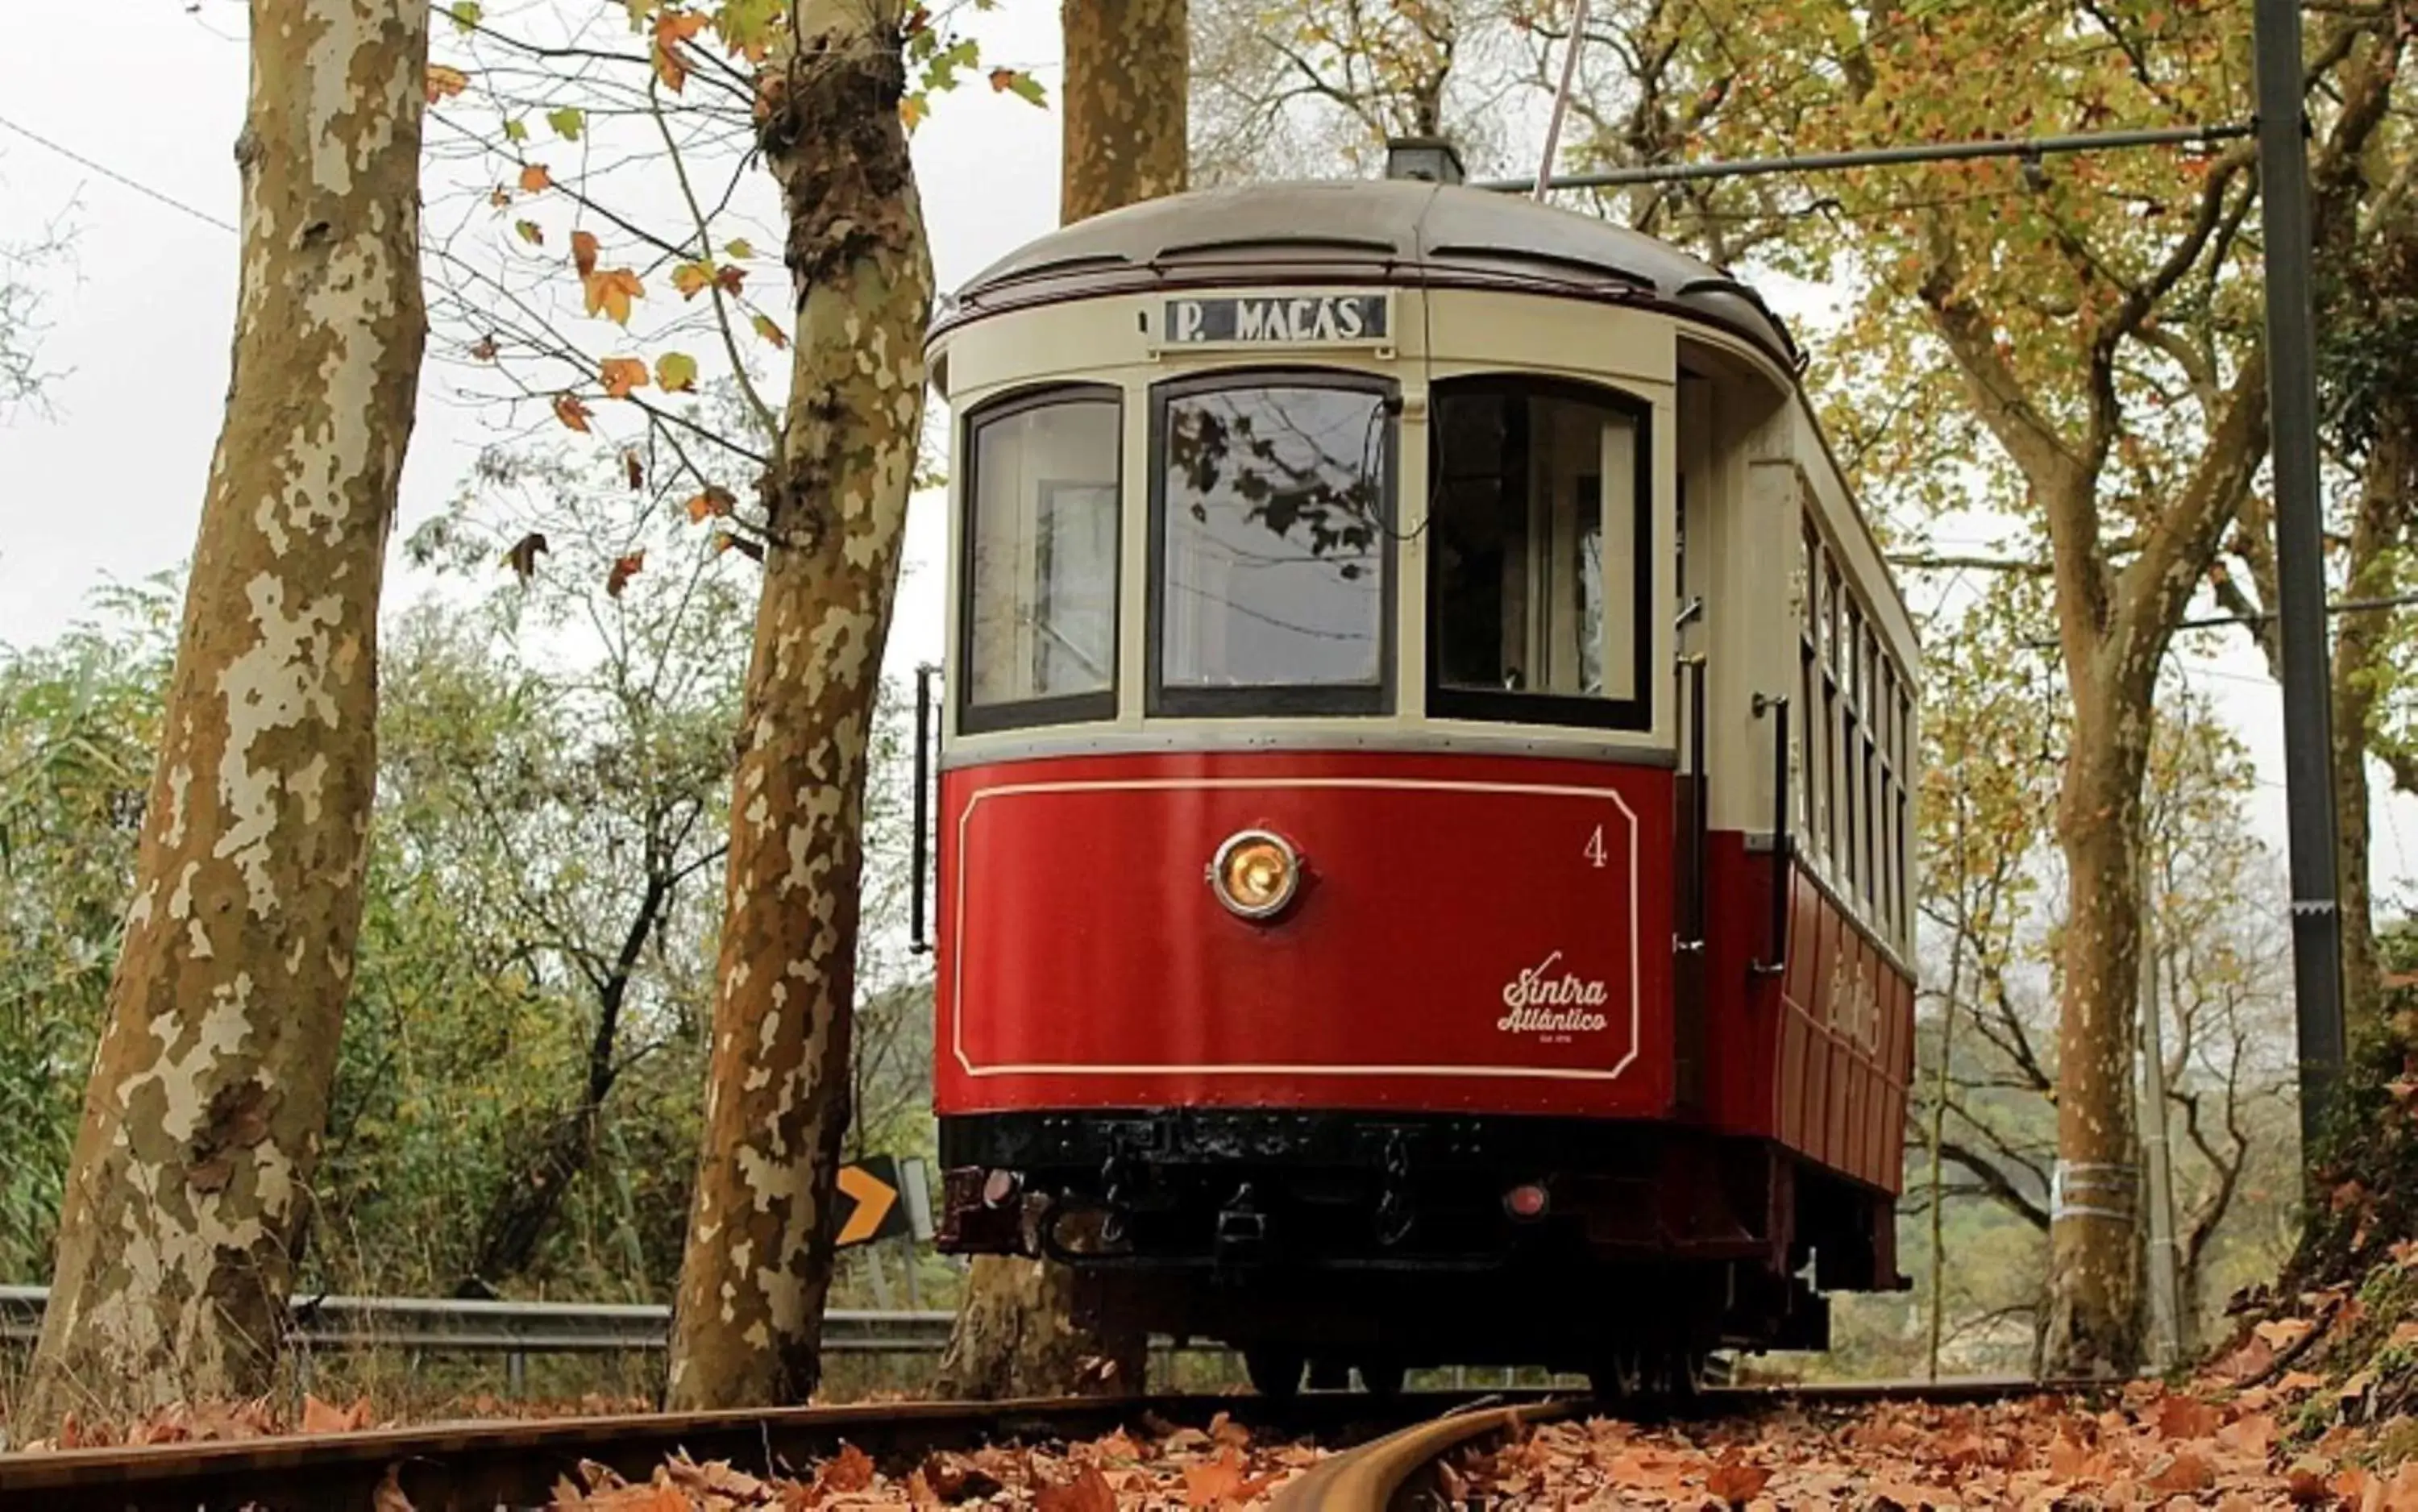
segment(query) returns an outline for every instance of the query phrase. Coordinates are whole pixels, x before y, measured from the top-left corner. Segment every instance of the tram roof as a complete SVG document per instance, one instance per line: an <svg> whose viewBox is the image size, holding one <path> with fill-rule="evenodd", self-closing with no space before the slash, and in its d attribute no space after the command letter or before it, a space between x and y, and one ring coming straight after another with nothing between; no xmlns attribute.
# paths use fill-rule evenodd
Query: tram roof
<svg viewBox="0 0 2418 1512"><path fill-rule="evenodd" d="M1207 284L1337 283L1513 290L1544 296L1641 303L1732 331L1794 371L1802 359L1783 324L1751 288L1714 266L1643 233L1521 196L1423 181L1388 179L1263 184L1196 191L1148 201L1079 221L1029 243L972 278L936 324L935 332L1003 310L1090 298Z"/></svg>

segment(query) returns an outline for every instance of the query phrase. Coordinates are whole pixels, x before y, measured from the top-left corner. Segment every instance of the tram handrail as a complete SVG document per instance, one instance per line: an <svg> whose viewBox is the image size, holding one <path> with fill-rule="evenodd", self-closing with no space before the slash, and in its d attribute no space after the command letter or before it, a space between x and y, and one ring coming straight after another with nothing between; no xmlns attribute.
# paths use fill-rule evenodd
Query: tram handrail
<svg viewBox="0 0 2418 1512"><path fill-rule="evenodd" d="M1768 714L1774 719L1774 800L1770 851L1772 877L1769 928L1770 958L1754 961L1752 970L1759 975L1776 975L1784 972L1788 955L1790 872L1793 850L1789 831L1790 799L1788 776L1790 747L1789 698L1784 695L1768 695L1755 694L1752 710L1757 716Z"/></svg>
<svg viewBox="0 0 2418 1512"><path fill-rule="evenodd" d="M938 668L926 662L916 668L911 802L910 952L920 955L933 948L927 932L926 887L929 855L929 789L931 782L931 737L932 684Z"/></svg>

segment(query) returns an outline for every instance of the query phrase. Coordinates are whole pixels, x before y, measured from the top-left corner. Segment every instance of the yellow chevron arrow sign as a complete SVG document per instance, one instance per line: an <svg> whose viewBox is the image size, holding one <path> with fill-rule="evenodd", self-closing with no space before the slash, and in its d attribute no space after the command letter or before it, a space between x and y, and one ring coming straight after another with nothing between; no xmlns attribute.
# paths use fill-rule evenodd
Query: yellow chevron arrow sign
<svg viewBox="0 0 2418 1512"><path fill-rule="evenodd" d="M837 1174L837 1187L853 1204L842 1221L834 1244L841 1248L863 1244L906 1229L906 1215L897 1209L898 1196L895 1162L887 1157L868 1157L865 1162L842 1167Z"/></svg>

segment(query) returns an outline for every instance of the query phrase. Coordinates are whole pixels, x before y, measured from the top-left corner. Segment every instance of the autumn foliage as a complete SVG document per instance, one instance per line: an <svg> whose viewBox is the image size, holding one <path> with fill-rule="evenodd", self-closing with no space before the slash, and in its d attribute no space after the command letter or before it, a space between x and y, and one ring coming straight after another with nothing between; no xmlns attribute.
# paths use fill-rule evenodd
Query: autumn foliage
<svg viewBox="0 0 2418 1512"><path fill-rule="evenodd" d="M2292 1506L2358 1512L2418 1512L2418 1461L2407 1459L2409 1419L2380 1406L2373 1375L2344 1382L2294 1366L2327 1321L2274 1319L2248 1333L2240 1348L2184 1385L2142 1382L2089 1397L2044 1395L1983 1405L1772 1403L1676 1423L1580 1417L1528 1426L1507 1441L1461 1449L1426 1472L1427 1504L1476 1508L1589 1507L1747 1512L1849 1507L1858 1512L1954 1512L1958 1509L2215 1508L2222 1512ZM1133 1506L1200 1512L1268 1506L1338 1446L1252 1429L1219 1413L1204 1426L1174 1426L1143 1409L1131 1428L1071 1443L1002 1444L878 1459L851 1443L819 1460L769 1472L674 1452L640 1480L590 1461L555 1482L549 1506L620 1512L733 1512L748 1508L1029 1507L1038 1512L1110 1512ZM342 1433L373 1426L367 1400L344 1409L309 1397L290 1423L263 1401L169 1410L122 1428L80 1428L70 1418L54 1448L253 1438L279 1432ZM380 1491L378 1512L407 1512L412 1504L398 1483ZM2360 1313L2353 1298L2317 1298L2337 1320ZM2418 1345L2418 1324L2394 1324L2395 1349Z"/></svg>
<svg viewBox="0 0 2418 1512"><path fill-rule="evenodd" d="M2359 1038L2350 1069L2327 1113L2309 1177L2309 1200L2300 1245L2280 1281L2236 1297L2232 1306L2237 1330L2227 1367L2257 1378L2322 1385L2324 1392L2301 1413L2300 1431L2310 1434L2359 1429L2380 1434L2385 1458L2404 1458L2418 1445L2418 1199L2412 1196L2412 1175L2418 1170L2418 982L2407 972L2418 942L2407 932L2383 941L2388 990L2380 1020Z"/></svg>
<svg viewBox="0 0 2418 1512"><path fill-rule="evenodd" d="M2381 942L2386 955L2402 957L2380 1021L2359 1038L2348 1074L2327 1117L2310 1178L2314 1194L2301 1246L2284 1283L2291 1291L2360 1281L2396 1265L2396 1254L2418 1234L2418 1196L2410 1179L2418 1169L2418 979L2406 974L2411 956L2418 956L2418 940L2406 936Z"/></svg>
<svg viewBox="0 0 2418 1512"><path fill-rule="evenodd" d="M2288 1505L2418 1508L2418 1466L2381 1474L2356 1464L2364 1443L2349 1434L2310 1446L2288 1437L2291 1403L2311 1387L2235 1393L2212 1380L2190 1395L2142 1382L2102 1403L2047 1396L1986 1406L1886 1404L1855 1410L1790 1408L1691 1427L1645 1428L1605 1420L1544 1425L1520 1442L1445 1471L1446 1495L1489 1505L1742 1508L1851 1507L1877 1512L1915 1512L1925 1508L2275 1507Z"/></svg>
<svg viewBox="0 0 2418 1512"><path fill-rule="evenodd" d="M2222 1512L2291 1506L2380 1512L2418 1512L2418 1463L2395 1463L2394 1438L2345 1421L2314 1434L2309 1426L2338 1412L2337 1395L2313 1373L2273 1371L2274 1349L2264 1341L2183 1389L2144 1382L2093 1398L2043 1396L1985 1405L1777 1405L1677 1424L1585 1418L1533 1425L1507 1442L1459 1451L1427 1472L1428 1504L1490 1508L1583 1507L1757 1512L1819 1507L1872 1512L1950 1512L1953 1509L2218 1508ZM819 1460L767 1474L675 1452L641 1480L590 1461L555 1482L550 1506L620 1512L737 1512L737 1508L1031 1507L1039 1512L1110 1512L1133 1506L1206 1512L1269 1505L1335 1448L1249 1429L1220 1413L1203 1427L1175 1427L1142 1412L1135 1428L1074 1443L995 1445L880 1461L852 1443ZM259 1403L138 1431L133 1442L253 1436L269 1423ZM303 1432L342 1431L366 1424L366 1403L346 1411L310 1402L298 1426ZM397 1486L381 1495L380 1512L404 1512L410 1504Z"/></svg>
<svg viewBox="0 0 2418 1512"><path fill-rule="evenodd" d="M881 1466L853 1444L792 1476L757 1476L719 1461L701 1465L680 1456L667 1460L648 1482L633 1484L602 1466L585 1464L578 1483L567 1479L556 1488L555 1507L642 1512L732 1512L732 1508L1029 1506L1039 1512L1106 1512L1140 1505L1198 1509L1258 1505L1324 1456L1308 1443L1255 1442L1249 1430L1220 1414L1206 1428L1156 1426L1159 1431L1138 1437L1122 1430L1094 1441L1049 1447L991 1446L966 1453L938 1451L908 1465Z"/></svg>

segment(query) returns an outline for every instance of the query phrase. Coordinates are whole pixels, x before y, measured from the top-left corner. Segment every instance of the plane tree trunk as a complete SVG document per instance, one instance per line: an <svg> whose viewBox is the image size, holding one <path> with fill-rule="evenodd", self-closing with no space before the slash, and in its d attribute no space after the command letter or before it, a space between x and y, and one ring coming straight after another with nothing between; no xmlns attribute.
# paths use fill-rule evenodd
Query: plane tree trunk
<svg viewBox="0 0 2418 1512"><path fill-rule="evenodd" d="M2155 656L2135 651L2126 658L2148 662L2113 678L2098 667L2069 677L2075 706L2056 826L2069 880L2060 956L2058 1111L2058 1194L2051 1212L2051 1269L2044 1348L2054 1371L2123 1374L2136 1367L2141 1347L2140 1280L2135 1230L2139 1172L2132 1092L2136 977L2143 925L2136 861L2144 836L2141 802L2153 714Z"/></svg>
<svg viewBox="0 0 2418 1512"><path fill-rule="evenodd" d="M2376 938L2371 878L2372 821L2366 759L2376 730L2394 629L2388 614L2354 611L2336 620L2331 680L2334 725L2333 778L2335 794L2345 1018L2352 1032L2373 1030L2381 1020L2382 975ZM2358 599L2389 593L2410 526L2413 472L2418 472L2418 418L2397 398L2382 417L2368 456L2349 546L2348 598Z"/></svg>
<svg viewBox="0 0 2418 1512"><path fill-rule="evenodd" d="M2356 601L2391 594L2418 504L2418 403L2410 397L2418 365L2410 356L2411 295L2418 290L2418 228L2392 188L2372 181L2392 166L2330 145L2313 164L2312 188L2319 256L2319 375L2333 442L2361 474L2344 540L2342 596ZM2337 874L2345 1019L2353 1038L2380 1028L2383 993L2370 879L2372 820L2367 768L2370 756L2383 756L2403 791L2418 790L2418 766L2394 742L2379 741L2380 704L2395 675L2391 652L2394 610L2355 609L2331 619L2332 775L2337 841ZM2272 503L2254 497L2227 547L2243 573L2219 574L2213 587L2221 603L2251 625L2273 677L2283 677L2280 630L2271 609L2279 600ZM2354 63L2334 142L2348 146L2365 139L2350 130L2382 109L2408 39L2396 31Z"/></svg>
<svg viewBox="0 0 2418 1512"><path fill-rule="evenodd" d="M1062 221L1068 222L1185 189L1187 181L1189 64L1187 0L1064 0L1062 14L1065 68L1062 104ZM1057 1263L1014 1256L977 1256L972 1264L961 1306L936 1385L941 1395L963 1398L1063 1394L1087 1388L1140 1390L1146 1342L1136 1333L1112 1337L1095 1324L1079 1279Z"/></svg>
<svg viewBox="0 0 2418 1512"><path fill-rule="evenodd" d="M668 1404L682 1410L803 1401L819 1381L819 1322L833 1266L834 1177L846 1123L867 755L926 383L922 348L933 285L926 236L901 116L900 8L891 1L797 0L764 80L759 143L782 197L796 303L791 382L777 457L760 485L767 521L764 577L742 710L703 1144L671 1334Z"/></svg>
<svg viewBox="0 0 2418 1512"><path fill-rule="evenodd" d="M2201 181L2192 228L2150 273L2070 332L2081 382L2077 405L2060 405L2028 386L1997 325L1969 294L1964 254L1944 232L1935 238L1919 293L1970 395L1974 411L2024 478L2046 527L2062 664L2075 709L2057 822L2068 876L2059 984L2058 1148L2043 1359L2052 1373L2128 1373L2139 1361L2141 1332L2135 1153L2131 1091L2142 910L2135 860L2143 841L2142 787L2159 670L2176 626L2212 568L2267 450L2265 352L2247 351L2226 382L2206 367L2194 379L2204 429L2197 456L2123 554L2103 532L2102 496L2126 420L2116 377L2120 351L2149 334L2162 306L2211 252L2253 154L2242 146L2212 161ZM2362 17L2341 23L2333 119L2317 145L2314 214L2321 241L2359 206L2361 155L2388 106L2403 42L2396 29Z"/></svg>
<svg viewBox="0 0 2418 1512"><path fill-rule="evenodd" d="M2367 764L2377 743L2379 706L2391 673L2388 615L2356 610L2334 619L2329 678L2333 743L2330 758L2335 822L2345 1025L2354 1037L2378 1026L2383 994L2370 878L2373 835ZM2355 600L2391 592L2397 556L2411 515L2412 467L2418 457L2410 419L2395 405L2379 416L2379 431L2368 450L2345 557L2345 597ZM2256 601L2229 578L2219 586L2226 605L2253 622L2271 677L2283 676L2280 636L2273 621L2255 605L2278 602L2272 542L2272 513L2249 510L2233 545L2257 590ZM2388 753L2397 787L2418 789L2418 769Z"/></svg>
<svg viewBox="0 0 2418 1512"><path fill-rule="evenodd" d="M1139 1391L1143 1368L1144 1336L1132 1330L1112 1338L1093 1314L1082 1278L1064 1264L1018 1256L977 1256L939 1373L935 1395L958 1399L990 1399L1090 1394L1119 1395Z"/></svg>
<svg viewBox="0 0 2418 1512"><path fill-rule="evenodd" d="M409 432L425 327L418 259L418 186L429 8L395 0L253 0L249 112L235 149L242 185L240 284L226 417L210 469L127 924L66 1189L52 1290L26 1400L28 1421L46 1422L80 1406L137 1413L188 1397L258 1395L272 1384L353 972L375 773L376 618L383 560Z"/></svg>
<svg viewBox="0 0 2418 1512"><path fill-rule="evenodd" d="M1188 0L1064 0L1062 18L1065 66L1062 92L1062 222L1068 223L1121 206L1184 191L1188 178Z"/></svg>

